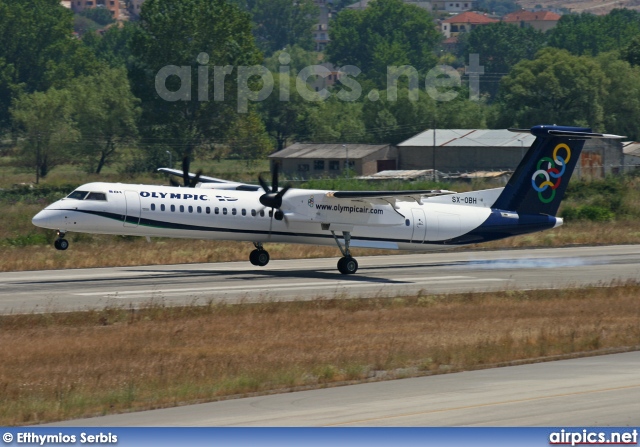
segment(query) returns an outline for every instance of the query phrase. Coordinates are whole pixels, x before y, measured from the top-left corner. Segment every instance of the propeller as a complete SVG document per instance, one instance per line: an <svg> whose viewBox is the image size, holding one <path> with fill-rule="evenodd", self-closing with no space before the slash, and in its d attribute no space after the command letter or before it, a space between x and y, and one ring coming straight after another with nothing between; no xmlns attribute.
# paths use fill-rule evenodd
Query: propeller
<svg viewBox="0 0 640 447"><path fill-rule="evenodd" d="M184 187L195 188L198 183L200 182L200 178L203 172L201 169L197 171L195 176L192 180L189 175L188 164L188 157L184 157L182 163L183 176ZM182 185L171 176L169 180L171 185L171 186L178 187L182 187Z"/></svg>
<svg viewBox="0 0 640 447"><path fill-rule="evenodd" d="M272 182L270 187L261 175L259 177L259 181L262 188L265 192L259 199L260 203L264 206L272 209L271 214L271 218L275 217L276 220L283 220L285 216L283 212L280 209L282 205L283 197L291 187L290 183L286 185L280 190L278 190L278 164L275 164L272 173Z"/></svg>

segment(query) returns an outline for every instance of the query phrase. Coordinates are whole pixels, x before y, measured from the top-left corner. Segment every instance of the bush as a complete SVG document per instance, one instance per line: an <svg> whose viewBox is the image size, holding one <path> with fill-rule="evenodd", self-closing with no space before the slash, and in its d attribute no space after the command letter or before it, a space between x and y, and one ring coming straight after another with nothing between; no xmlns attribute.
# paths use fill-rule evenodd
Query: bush
<svg viewBox="0 0 640 447"><path fill-rule="evenodd" d="M113 18L112 13L107 9L103 7L96 8L86 9L79 13L80 16L85 17L100 25L104 26L116 22Z"/></svg>
<svg viewBox="0 0 640 447"><path fill-rule="evenodd" d="M585 205L577 207L566 207L561 214L561 217L567 221L576 220L605 221L612 220L614 217L614 213L605 207L593 205Z"/></svg>

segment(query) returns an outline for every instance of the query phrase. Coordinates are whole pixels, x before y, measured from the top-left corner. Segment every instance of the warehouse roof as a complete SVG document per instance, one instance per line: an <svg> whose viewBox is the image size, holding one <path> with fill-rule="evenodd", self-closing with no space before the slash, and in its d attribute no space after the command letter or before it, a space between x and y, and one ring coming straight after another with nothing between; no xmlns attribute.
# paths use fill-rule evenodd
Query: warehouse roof
<svg viewBox="0 0 640 447"><path fill-rule="evenodd" d="M436 146L459 147L518 147L530 147L535 139L534 136L528 133L516 133L503 129L435 129L436 142ZM434 129L429 129L397 145L399 147L414 146L433 147L434 135Z"/></svg>
<svg viewBox="0 0 640 447"><path fill-rule="evenodd" d="M289 158L294 159L300 158L319 159L344 159L347 155L351 159L355 159L362 158L375 153L390 146L387 144L327 144L305 143L295 143L282 150L274 153L268 157L279 159Z"/></svg>

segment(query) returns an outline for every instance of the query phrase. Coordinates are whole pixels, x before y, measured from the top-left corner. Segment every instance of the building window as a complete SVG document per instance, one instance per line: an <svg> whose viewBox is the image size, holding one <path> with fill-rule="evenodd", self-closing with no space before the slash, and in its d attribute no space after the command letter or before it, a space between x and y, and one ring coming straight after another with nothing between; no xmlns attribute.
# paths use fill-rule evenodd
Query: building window
<svg viewBox="0 0 640 447"><path fill-rule="evenodd" d="M344 165L345 169L354 169L355 165L355 161L351 160L347 161L345 159Z"/></svg>
<svg viewBox="0 0 640 447"><path fill-rule="evenodd" d="M308 172L309 170L309 164L298 164L298 171L303 172Z"/></svg>
<svg viewBox="0 0 640 447"><path fill-rule="evenodd" d="M340 162L338 161L330 161L329 164L329 170L339 170L340 168Z"/></svg>
<svg viewBox="0 0 640 447"><path fill-rule="evenodd" d="M325 164L324 160L315 160L314 163L314 170L324 170Z"/></svg>

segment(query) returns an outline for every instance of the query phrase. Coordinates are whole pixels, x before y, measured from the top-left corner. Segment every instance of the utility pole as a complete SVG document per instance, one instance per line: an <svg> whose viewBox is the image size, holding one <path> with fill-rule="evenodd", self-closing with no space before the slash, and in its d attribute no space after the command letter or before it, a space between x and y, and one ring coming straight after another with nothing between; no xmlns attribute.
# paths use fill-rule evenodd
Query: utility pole
<svg viewBox="0 0 640 447"><path fill-rule="evenodd" d="M348 147L344 144L342 145L346 152L346 158L345 173L345 177L348 178L349 176L349 160Z"/></svg>
<svg viewBox="0 0 640 447"><path fill-rule="evenodd" d="M436 182L436 126L436 122L434 118L433 133L433 140L432 157L433 177L433 182Z"/></svg>

